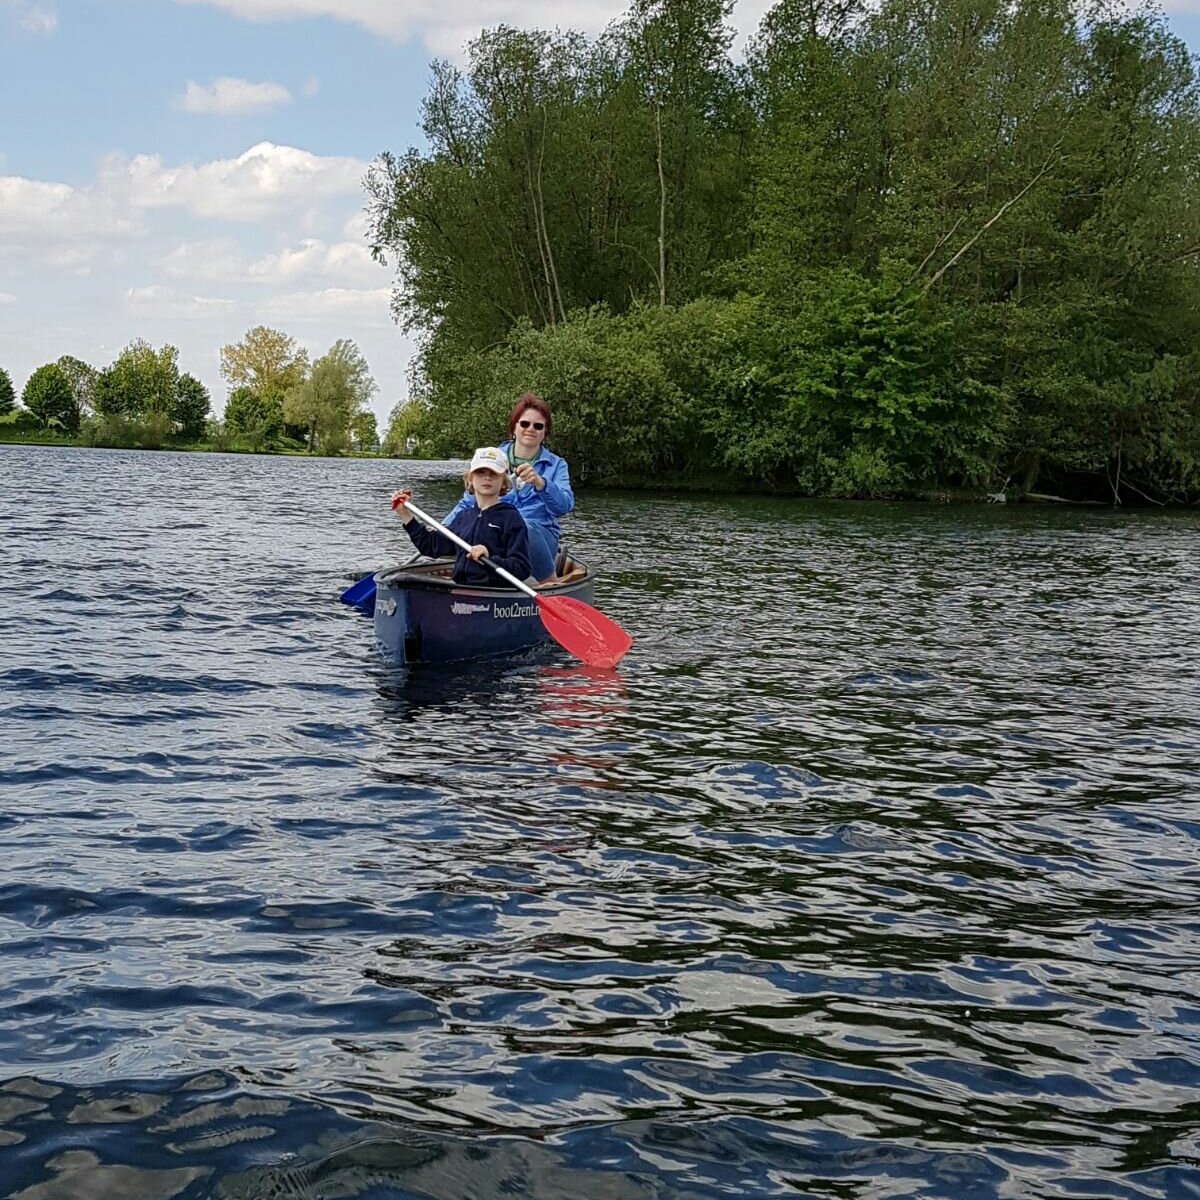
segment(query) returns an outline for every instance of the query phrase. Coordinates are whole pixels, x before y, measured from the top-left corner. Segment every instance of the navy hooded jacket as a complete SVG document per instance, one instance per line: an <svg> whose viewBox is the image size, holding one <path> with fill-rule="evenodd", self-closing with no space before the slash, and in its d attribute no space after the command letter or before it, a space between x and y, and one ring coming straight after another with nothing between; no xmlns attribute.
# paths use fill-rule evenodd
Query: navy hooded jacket
<svg viewBox="0 0 1200 1200"><path fill-rule="evenodd" d="M524 520L512 505L497 503L482 511L472 500L471 506L460 508L445 525L471 545L482 544L487 547L489 560L523 582L531 573L528 534ZM442 534L428 528L415 518L404 525L411 541L420 552L431 557L441 557L456 553L453 577L456 583L472 586L509 586L486 566L469 559L466 552Z"/></svg>

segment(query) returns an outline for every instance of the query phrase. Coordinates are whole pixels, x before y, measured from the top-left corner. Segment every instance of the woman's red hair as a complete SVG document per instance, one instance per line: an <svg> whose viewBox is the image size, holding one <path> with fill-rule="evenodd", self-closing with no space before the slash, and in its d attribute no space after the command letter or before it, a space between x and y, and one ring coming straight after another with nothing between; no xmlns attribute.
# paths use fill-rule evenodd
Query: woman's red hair
<svg viewBox="0 0 1200 1200"><path fill-rule="evenodd" d="M508 429L511 437L515 437L515 432L518 419L527 409L533 408L544 416L546 425L545 432L546 438L551 434L553 418L548 403L535 393L525 392L518 400L511 411L508 421Z"/></svg>

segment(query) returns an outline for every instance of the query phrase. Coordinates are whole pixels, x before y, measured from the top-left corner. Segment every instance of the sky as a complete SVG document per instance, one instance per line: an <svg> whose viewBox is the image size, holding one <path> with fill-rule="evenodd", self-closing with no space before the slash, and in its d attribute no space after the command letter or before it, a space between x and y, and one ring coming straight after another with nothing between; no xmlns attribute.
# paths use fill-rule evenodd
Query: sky
<svg viewBox="0 0 1200 1200"><path fill-rule="evenodd" d="M220 349L259 323L282 329L318 358L340 337L358 344L379 386L372 407L380 421L405 397L414 344L391 319L392 266L374 263L366 246L363 179L376 154L421 145L420 110L434 56L461 62L467 40L495 24L598 32L626 8L625 0L0 0L0 358L19 394L32 370L67 353L104 368L135 338L179 347L181 368L205 382L218 415L228 390L219 372ZM1171 8L1200 0L1168 0L1170 26L1194 49L1200 46L1200 15ZM771 0L737 0L732 16L741 40L756 28Z"/></svg>

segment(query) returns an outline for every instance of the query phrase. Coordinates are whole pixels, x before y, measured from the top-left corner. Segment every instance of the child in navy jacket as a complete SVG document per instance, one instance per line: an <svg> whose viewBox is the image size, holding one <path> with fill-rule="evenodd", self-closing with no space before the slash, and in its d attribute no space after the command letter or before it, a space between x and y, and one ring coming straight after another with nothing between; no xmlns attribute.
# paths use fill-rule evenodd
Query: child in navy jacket
<svg viewBox="0 0 1200 1200"><path fill-rule="evenodd" d="M456 583L472 586L507 586L479 560L485 557L520 580L525 580L531 571L528 532L524 520L514 506L499 503L500 497L510 489L507 456L491 446L476 450L463 481L475 503L457 510L447 526L472 546L469 552L457 547L450 539L416 521L405 504L412 492L402 488L393 494L392 503L404 525L413 544L422 553L431 557L445 556L457 551L453 575Z"/></svg>

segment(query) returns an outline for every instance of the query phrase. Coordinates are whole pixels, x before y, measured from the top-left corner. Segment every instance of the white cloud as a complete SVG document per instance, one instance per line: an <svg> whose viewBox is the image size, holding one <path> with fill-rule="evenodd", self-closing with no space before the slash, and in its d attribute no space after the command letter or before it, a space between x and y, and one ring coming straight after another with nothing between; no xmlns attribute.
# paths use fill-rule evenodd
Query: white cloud
<svg viewBox="0 0 1200 1200"><path fill-rule="evenodd" d="M0 0L0 8L8 13L11 21L26 32L36 35L48 35L54 33L58 26L58 18L53 10L27 0Z"/></svg>
<svg viewBox="0 0 1200 1200"><path fill-rule="evenodd" d="M355 159L321 157L293 147L263 143L234 158L174 163L162 156L110 157L93 180L62 182L0 175L0 359L17 380L65 352L102 366L135 336L179 346L182 364L211 388L216 409L225 390L219 371L219 349L259 322L283 327L322 354L338 337L353 337L368 358L382 390L374 407L381 417L403 394L413 342L398 331L391 319L391 269L371 262L364 238L361 180L367 165Z"/></svg>
<svg viewBox="0 0 1200 1200"><path fill-rule="evenodd" d="M255 83L238 78L218 77L207 87L189 79L184 96L178 100L178 106L185 112L208 115L239 115L263 112L290 104L292 97L288 89L281 84L272 82Z"/></svg>
<svg viewBox="0 0 1200 1200"><path fill-rule="evenodd" d="M40 262L61 272L77 276L85 276L91 273L93 262L103 252L100 242L84 242L39 248L38 257Z"/></svg>
<svg viewBox="0 0 1200 1200"><path fill-rule="evenodd" d="M317 239L305 239L298 248L289 248L259 260L250 267L251 278L271 283L292 281L305 278L332 278L346 284L359 283L379 283L385 276L384 268L374 262L365 246L350 242L340 242L329 245Z"/></svg>
<svg viewBox="0 0 1200 1200"><path fill-rule="evenodd" d="M111 155L102 166L101 178L106 191L123 196L132 207L146 209L183 208L198 216L252 222L299 203L311 204L314 200L358 193L368 164L349 157L318 156L296 148L261 142L234 159L215 160L202 164L167 167L158 155L139 155L131 159Z"/></svg>
<svg viewBox="0 0 1200 1200"><path fill-rule="evenodd" d="M246 272L245 261L234 242L228 239L212 239L208 240L179 242L168 252L158 258L154 264L169 278L199 281L219 281L232 282L244 278Z"/></svg>
<svg viewBox="0 0 1200 1200"><path fill-rule="evenodd" d="M187 295L170 288L155 284L146 286L128 288L124 295L126 307L133 311L147 311L156 316L186 317L205 316L235 308L235 302L231 300Z"/></svg>
<svg viewBox="0 0 1200 1200"><path fill-rule="evenodd" d="M345 239L365 244L368 233L368 217L366 212L360 209L345 221L342 227L342 235Z"/></svg>
<svg viewBox="0 0 1200 1200"><path fill-rule="evenodd" d="M137 231L138 221L101 190L75 187L61 183L33 180L17 176L2 176L0 180L0 241L9 237L23 239L55 238L73 240L98 236L125 236Z"/></svg>
<svg viewBox="0 0 1200 1200"><path fill-rule="evenodd" d="M289 209L315 221L325 217L318 205L331 198L360 194L366 162L348 157L318 156L296 148L262 142L233 159L215 160L198 165L166 166L158 155L110 156L103 162L97 184L85 187L15 176L0 176L0 241L17 238L28 245L42 239L77 241L99 237L126 237L142 233L144 210L181 209L200 217L255 222Z"/></svg>
<svg viewBox="0 0 1200 1200"><path fill-rule="evenodd" d="M355 242L343 241L329 244L319 239L303 239L298 246L288 247L249 261L229 238L194 242L180 242L157 261L169 278L274 285L293 285L301 281L322 281L352 289L360 285L377 284L388 277L387 269L374 262L365 246Z"/></svg>
<svg viewBox="0 0 1200 1200"><path fill-rule="evenodd" d="M314 97L320 92L320 80L315 76L309 76L302 85L302 92L307 97Z"/></svg>
<svg viewBox="0 0 1200 1200"><path fill-rule="evenodd" d="M380 326L391 325L390 307L391 291L387 286L373 289L328 288L318 291L299 291L275 297L258 306L258 312L270 320L283 321L324 321L336 318Z"/></svg>
<svg viewBox="0 0 1200 1200"><path fill-rule="evenodd" d="M419 37L430 51L441 55L458 56L467 40L476 36L483 28L505 23L519 28L572 29L595 34L628 9L627 0L176 0L180 3L214 5L246 21L265 22L321 17L344 21L361 27L378 36L400 43ZM734 8L733 23L743 37L754 30L773 0L740 0Z"/></svg>

